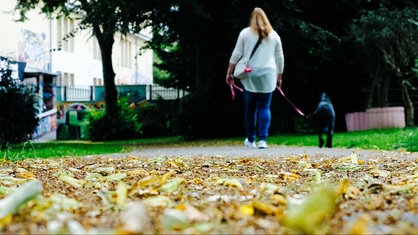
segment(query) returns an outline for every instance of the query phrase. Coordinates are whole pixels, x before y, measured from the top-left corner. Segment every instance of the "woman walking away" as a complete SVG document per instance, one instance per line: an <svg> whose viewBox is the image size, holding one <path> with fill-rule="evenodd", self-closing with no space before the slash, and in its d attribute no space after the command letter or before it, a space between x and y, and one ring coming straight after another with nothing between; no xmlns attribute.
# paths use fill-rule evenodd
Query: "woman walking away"
<svg viewBox="0 0 418 235"><path fill-rule="evenodd" d="M277 32L273 29L265 12L260 8L254 8L251 14L249 26L245 28L240 32L234 49L230 58L226 76L226 82L229 86L234 85L234 75L240 77L240 81L244 88L244 97L245 107L244 118L247 137L244 142L244 145L251 148L256 148L256 140L258 137L258 148L267 148L267 139L271 121L271 116L270 105L273 92L276 88L276 86L281 87L282 83L282 76L284 68L284 59L282 45L280 37ZM243 76L237 75L243 72L238 70L246 70ZM244 68L240 68L239 64L245 64Z"/></svg>

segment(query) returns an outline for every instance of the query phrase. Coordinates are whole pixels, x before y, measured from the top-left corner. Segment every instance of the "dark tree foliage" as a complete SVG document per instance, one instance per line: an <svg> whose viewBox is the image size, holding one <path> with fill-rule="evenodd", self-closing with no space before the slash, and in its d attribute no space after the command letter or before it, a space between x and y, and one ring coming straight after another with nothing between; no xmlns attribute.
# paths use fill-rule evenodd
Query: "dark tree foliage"
<svg viewBox="0 0 418 235"><path fill-rule="evenodd" d="M381 100L387 100L388 93L381 89L381 92L375 93L375 88L384 86L384 82L375 83L373 79L370 79L370 74L374 73L378 77L392 76L381 60L380 52L372 46L368 47L370 53L366 53L363 47L356 42L357 35L353 35L351 28L352 23L361 17L366 12L370 12L377 11L382 8L390 10L401 10L407 8L416 9L418 2L407 0L394 1L388 0L372 0L368 1L356 0L344 0L330 1L326 0L312 1L299 0L304 13L304 19L317 25L317 26L332 32L340 39L340 43L333 45L331 50L327 53L330 59L328 63L324 64L314 71L313 76L321 77L319 80L326 91L330 94L333 99L337 115L337 130L345 130L345 126L344 113L363 111L367 108L374 107L380 107L383 105L372 104L371 98ZM375 46L378 42L371 42ZM366 30L365 35L369 34Z"/></svg>
<svg viewBox="0 0 418 235"><path fill-rule="evenodd" d="M411 7L406 7L403 9L392 9L388 6L383 6L376 10L364 12L361 17L352 24L351 30L352 40L359 43L365 55L369 58L368 63L369 72L368 77L371 83L367 103L368 107L386 107L394 99L389 99L389 94L390 88L396 88L400 90L401 96L399 97L406 111L406 122L407 126L414 126L414 110L411 91L415 91L418 78L413 70L418 53L416 45L418 45L418 9Z"/></svg>
<svg viewBox="0 0 418 235"><path fill-rule="evenodd" d="M32 133L33 134L38 124L39 120L37 116L37 111L35 107L36 101L34 93L18 79L11 78L11 70L7 69L1 69L0 72L1 77L0 80L0 146L3 151L9 144L17 144L29 140Z"/></svg>

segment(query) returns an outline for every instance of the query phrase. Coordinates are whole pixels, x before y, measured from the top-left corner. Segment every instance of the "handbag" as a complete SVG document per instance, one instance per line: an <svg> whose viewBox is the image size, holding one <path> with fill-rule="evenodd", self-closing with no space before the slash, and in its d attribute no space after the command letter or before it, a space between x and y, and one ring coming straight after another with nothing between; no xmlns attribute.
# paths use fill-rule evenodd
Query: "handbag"
<svg viewBox="0 0 418 235"><path fill-rule="evenodd" d="M249 62L251 58L255 52L258 47L261 43L262 38L259 36L258 40L253 49L247 62L244 58L245 57L241 57L241 58L236 65L233 74L233 76L237 78L243 79L247 77L247 73L251 72L252 70L250 66L249 68Z"/></svg>

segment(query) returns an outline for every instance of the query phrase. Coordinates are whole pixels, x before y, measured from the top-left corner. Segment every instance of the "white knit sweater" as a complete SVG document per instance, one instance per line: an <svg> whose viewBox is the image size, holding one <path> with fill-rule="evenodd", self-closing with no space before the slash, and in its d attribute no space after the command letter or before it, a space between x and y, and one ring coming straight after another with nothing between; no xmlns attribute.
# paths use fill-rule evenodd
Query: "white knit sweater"
<svg viewBox="0 0 418 235"><path fill-rule="evenodd" d="M249 64L253 71L249 73L247 78L240 80L244 86L245 89L252 92L258 92L265 93L275 91L277 80L277 74L282 74L284 69L284 58L281 40L277 32L273 31L263 40L256 50L254 54L250 59ZM230 58L229 62L236 65L241 58L247 61L254 47L258 40L258 34L255 33L248 27L242 30L239 35L234 49Z"/></svg>

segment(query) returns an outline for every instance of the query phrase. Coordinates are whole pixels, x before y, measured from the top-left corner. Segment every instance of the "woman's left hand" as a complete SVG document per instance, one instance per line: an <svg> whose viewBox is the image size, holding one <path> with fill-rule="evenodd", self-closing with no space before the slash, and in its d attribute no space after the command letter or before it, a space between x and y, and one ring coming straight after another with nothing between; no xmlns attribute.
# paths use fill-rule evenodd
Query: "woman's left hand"
<svg viewBox="0 0 418 235"><path fill-rule="evenodd" d="M277 87L281 88L282 84L282 74L278 74L277 77Z"/></svg>

